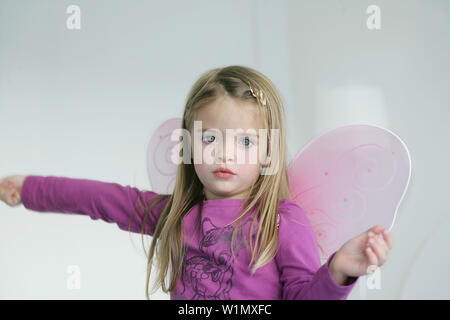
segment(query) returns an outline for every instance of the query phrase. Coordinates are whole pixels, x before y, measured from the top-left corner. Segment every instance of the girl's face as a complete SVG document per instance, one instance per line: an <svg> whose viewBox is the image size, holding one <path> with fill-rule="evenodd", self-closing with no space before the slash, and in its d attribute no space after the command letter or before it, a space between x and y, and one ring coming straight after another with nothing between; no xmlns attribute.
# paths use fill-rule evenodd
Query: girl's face
<svg viewBox="0 0 450 320"><path fill-rule="evenodd" d="M261 170L260 152L258 139L259 129L263 129L263 122L258 116L258 105L250 102L243 102L226 96L218 99L213 103L202 108L197 113L196 125L192 130L192 159L196 153L201 156L201 163L194 163L196 173L203 185L206 199L210 200L230 198L241 199L245 198L251 187L259 177ZM217 176L213 171L224 167L230 170L235 174L228 178Z"/></svg>

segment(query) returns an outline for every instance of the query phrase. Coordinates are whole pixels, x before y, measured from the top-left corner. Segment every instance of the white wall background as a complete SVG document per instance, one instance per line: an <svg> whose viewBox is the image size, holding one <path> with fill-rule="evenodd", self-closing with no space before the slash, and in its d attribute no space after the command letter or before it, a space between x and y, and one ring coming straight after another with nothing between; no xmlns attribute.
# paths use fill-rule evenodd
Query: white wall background
<svg viewBox="0 0 450 320"><path fill-rule="evenodd" d="M153 131L166 119L181 116L186 95L198 75L211 68L234 64L246 65L262 71L277 85L286 103L289 159L319 133L341 125L362 122L384 126L400 136L410 149L413 168L409 190L400 208L392 231L394 247L381 271L381 289L362 293L357 285L349 298L386 299L448 299L450 281L446 275L450 261L447 248L450 244L448 200L450 172L449 165L450 75L450 2L444 0L376 1L354 0L288 1L101 1L35 1L1 0L0 5L0 177L15 174L51 175L93 179L151 189L147 179L145 156L147 143ZM11 208L2 203L0 207L0 299L144 299L146 261L138 235L130 235L112 224L82 216L32 212L23 207ZM71 3L81 7L81 30L68 30L66 9ZM381 8L381 30L368 30L366 8L373 3ZM81 289L67 290L68 265L79 265L81 272ZM169 299L168 295L156 292L152 299Z"/></svg>

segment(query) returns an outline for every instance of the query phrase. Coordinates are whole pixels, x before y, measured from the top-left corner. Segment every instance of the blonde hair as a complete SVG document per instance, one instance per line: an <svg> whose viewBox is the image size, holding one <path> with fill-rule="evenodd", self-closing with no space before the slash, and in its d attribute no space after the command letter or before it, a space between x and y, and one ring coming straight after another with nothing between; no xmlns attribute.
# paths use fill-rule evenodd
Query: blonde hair
<svg viewBox="0 0 450 320"><path fill-rule="evenodd" d="M253 244L253 237L249 237L250 241L251 257L250 265L252 273L272 260L276 255L278 243L278 233L277 222L279 201L284 198L291 198L286 166L285 117L282 100L274 84L263 74L251 68L242 66L228 66L210 70L202 74L190 90L186 102L182 120L182 128L191 131L198 109L208 105L217 99L226 95L232 98L256 103L267 130L267 149L272 153L267 155L270 166L277 165L279 169L273 174L260 175L249 191L240 216L229 224L236 223L232 235L231 249L233 253L237 228L246 214L255 206L255 217L258 222L258 229ZM177 168L176 181L173 193L169 195L161 195L154 201L146 207L142 225L142 237L146 232L144 226L151 208L164 199L168 200L162 211L155 228L148 255L146 286L146 296L149 300L149 284L152 265L156 257L157 274L154 289L160 286L164 292L168 293L174 289L178 278L181 274L186 250L183 242L182 221L185 215L197 204L201 205L204 198L203 186L196 174L193 163L182 163ZM255 91L264 93L266 101L264 107L252 94L250 87ZM279 133L273 141L270 129L278 129ZM255 220L254 218L250 228L250 234L253 234ZM166 279L170 275L169 285L166 285Z"/></svg>

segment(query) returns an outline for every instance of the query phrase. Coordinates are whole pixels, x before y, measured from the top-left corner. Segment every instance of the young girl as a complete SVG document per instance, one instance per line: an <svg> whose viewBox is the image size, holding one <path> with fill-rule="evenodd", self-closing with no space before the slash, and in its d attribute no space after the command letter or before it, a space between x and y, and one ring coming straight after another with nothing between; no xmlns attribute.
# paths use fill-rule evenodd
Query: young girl
<svg viewBox="0 0 450 320"><path fill-rule="evenodd" d="M392 246L391 235L379 226L370 229L346 243L321 266L316 235L304 211L291 200L286 168L285 116L280 95L271 81L258 71L243 66L229 66L208 71L199 78L190 91L183 114L182 126L193 138L190 148L191 154L200 154L201 161L192 160L179 164L173 193L168 195L139 190L133 187L91 180L49 176L9 176L0 181L0 199L13 206L23 203L26 208L34 211L85 214L92 218L116 223L120 229L152 236L147 265L146 295L149 299L149 281L153 263L157 266L156 284L171 295L171 299L346 299L360 275L367 274L369 266L381 266ZM259 144L259 138L265 139L268 147L257 151L267 160L264 164L259 156L256 163L238 163L235 153L240 152L247 157ZM228 129L242 129L246 133L232 137L231 149L221 138ZM259 133L259 129L277 129L280 134L274 135L268 130L264 137L247 133L249 129ZM269 174L262 174L268 166L277 169ZM218 147L208 156L207 146ZM201 121L201 131L194 125L194 121ZM228 174L216 170L230 170Z"/></svg>

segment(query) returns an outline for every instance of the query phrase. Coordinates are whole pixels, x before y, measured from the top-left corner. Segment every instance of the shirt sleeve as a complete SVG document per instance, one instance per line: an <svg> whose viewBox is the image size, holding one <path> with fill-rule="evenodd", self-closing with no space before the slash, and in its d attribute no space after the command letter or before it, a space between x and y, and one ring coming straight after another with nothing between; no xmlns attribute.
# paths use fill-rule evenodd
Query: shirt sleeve
<svg viewBox="0 0 450 320"><path fill-rule="evenodd" d="M22 202L25 208L36 211L87 215L94 220L100 219L110 223L116 223L120 229L137 233L141 233L148 206L154 201L161 199L151 210L145 220L144 233L153 235L159 217L169 197L150 191L140 191L136 188L128 186L122 186L116 183L110 183L93 180L50 176L45 177L29 175L25 179L22 187L21 196Z"/></svg>
<svg viewBox="0 0 450 320"><path fill-rule="evenodd" d="M329 268L329 264L336 252L329 257L325 264L321 265L318 245L315 232L305 212L298 205L290 205L283 210L279 210L280 215L279 228L279 242L277 254L275 258L280 272L280 280L283 286L282 299L297 300L343 300L347 298L357 281L358 277L350 277L345 285L339 285L333 279Z"/></svg>

